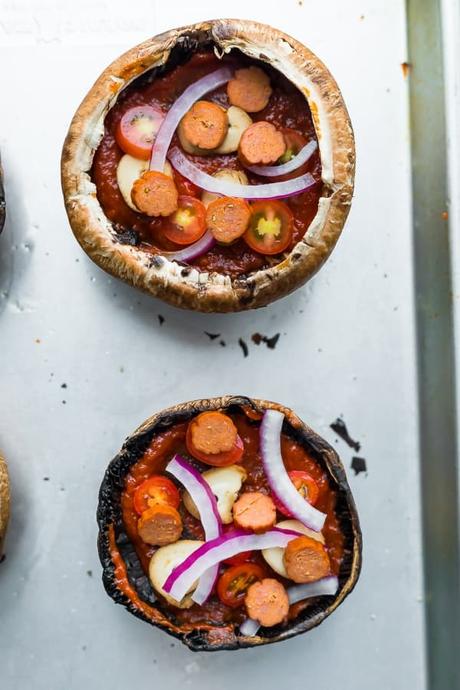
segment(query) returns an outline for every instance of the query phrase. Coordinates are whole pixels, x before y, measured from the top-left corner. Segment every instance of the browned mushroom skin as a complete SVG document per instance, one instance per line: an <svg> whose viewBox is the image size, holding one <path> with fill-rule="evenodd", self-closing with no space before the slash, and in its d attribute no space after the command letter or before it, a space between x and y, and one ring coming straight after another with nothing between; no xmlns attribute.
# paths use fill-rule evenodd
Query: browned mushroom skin
<svg viewBox="0 0 460 690"><path fill-rule="evenodd" d="M73 119L63 147L61 173L65 204L71 227L78 241L91 258L106 271L138 288L178 307L206 312L230 312L262 307L288 294L302 285L318 271L330 255L341 233L350 208L354 185L355 153L352 126L338 86L327 69L317 56L295 39L272 27L252 21L228 19L217 19L172 30L157 36L132 49L113 62L98 79L79 107ZM138 77L154 78L162 73L166 65L178 64L197 50L213 48L219 55L235 49L252 58L275 67L303 92L309 105L318 139L322 166L322 193L317 214L303 237L288 254L267 268L234 278L215 272L199 276L193 267L181 265L159 254L152 255L137 248L135 238L128 236L124 244L98 203L95 187L90 178L91 165L103 127L104 116L115 102L120 91Z"/></svg>
<svg viewBox="0 0 460 690"><path fill-rule="evenodd" d="M333 612L353 589L359 576L361 565L362 539L356 507L340 459L332 447L288 409L275 403L243 397L225 397L192 401L169 408L149 418L128 438L122 448L109 465L101 486L97 516L99 527L98 548L103 570L103 583L108 594L117 603L124 605L131 613L177 638L194 651L231 650L262 645L284 640L314 628ZM338 493L336 510L345 539L345 554L339 574L339 589L336 595L313 599L307 607L303 608L287 624L260 629L255 638L240 636L235 623L218 625L209 620L209 625L178 625L169 609L163 608L141 566L135 550L125 532L121 517L120 498L126 476L131 466L139 460L155 435L178 423L186 421L200 413L209 410L231 411L240 408L252 409L257 412L270 408L277 409L285 414L283 431L305 446L327 472ZM114 561L110 534L114 535L117 559L121 559L137 601L121 591Z"/></svg>
<svg viewBox="0 0 460 690"><path fill-rule="evenodd" d="M6 462L0 452L0 559L3 554L3 543L7 528L9 518L10 502L9 480Z"/></svg>
<svg viewBox="0 0 460 690"><path fill-rule="evenodd" d="M0 157L0 234L2 231L4 226L6 213L6 206L4 190L3 177L3 170L1 161Z"/></svg>

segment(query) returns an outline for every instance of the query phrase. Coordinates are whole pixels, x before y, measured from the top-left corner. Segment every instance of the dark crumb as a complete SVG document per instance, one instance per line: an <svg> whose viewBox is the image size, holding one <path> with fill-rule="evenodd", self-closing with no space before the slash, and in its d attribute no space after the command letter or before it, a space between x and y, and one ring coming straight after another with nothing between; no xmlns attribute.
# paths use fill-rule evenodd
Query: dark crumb
<svg viewBox="0 0 460 690"><path fill-rule="evenodd" d="M170 643L170 647L173 648L175 647L175 643Z"/></svg>
<svg viewBox="0 0 460 690"><path fill-rule="evenodd" d="M67 384L66 383L62 383L61 386L62 389L66 389L67 388Z"/></svg>
<svg viewBox="0 0 460 690"><path fill-rule="evenodd" d="M269 349L275 349L275 348L280 337L280 333L276 334L270 338L266 338L265 341L266 344Z"/></svg>
<svg viewBox="0 0 460 690"><path fill-rule="evenodd" d="M412 68L412 64L408 62L402 62L401 65L402 71L405 78L410 74Z"/></svg>
<svg viewBox="0 0 460 690"><path fill-rule="evenodd" d="M6 559L6 554L2 554L0 557L0 564L4 562Z"/></svg>
<svg viewBox="0 0 460 690"><path fill-rule="evenodd" d="M81 647L82 651L86 651L87 647L88 646L84 645Z"/></svg>
<svg viewBox="0 0 460 690"><path fill-rule="evenodd" d="M43 481L50 481L50 478L48 476L44 476L46 477L43 477Z"/></svg>
<svg viewBox="0 0 460 690"><path fill-rule="evenodd" d="M63 487L61 486L59 490L62 492L66 491L65 490L65 487Z"/></svg>
<svg viewBox="0 0 460 690"><path fill-rule="evenodd" d="M266 344L269 349L275 349L275 348L280 337L280 332L271 337L266 336L256 332L251 337L252 341L258 346L262 341Z"/></svg>
<svg viewBox="0 0 460 690"><path fill-rule="evenodd" d="M62 400L62 404L66 405L64 404L66 404L66 400Z"/></svg>
<svg viewBox="0 0 460 690"><path fill-rule="evenodd" d="M203 332L211 339L209 340L214 340L220 337L221 334L219 333L216 334L205 331Z"/></svg>
<svg viewBox="0 0 460 690"><path fill-rule="evenodd" d="M88 577L92 577L93 573L92 570L87 570L86 573Z"/></svg>
<svg viewBox="0 0 460 690"><path fill-rule="evenodd" d="M247 357L248 355L248 347L245 341L241 338L239 338L238 343L243 351L244 357Z"/></svg>
<svg viewBox="0 0 460 690"><path fill-rule="evenodd" d="M222 340L220 340L219 343L222 347L225 347L226 346L226 342Z"/></svg>
<svg viewBox="0 0 460 690"><path fill-rule="evenodd" d="M154 664L157 664L157 660L155 658L153 661Z"/></svg>
<svg viewBox="0 0 460 690"><path fill-rule="evenodd" d="M355 456L353 457L352 458L351 467L354 471L355 475L357 475L362 472L365 472L367 475L367 466L366 461L364 458Z"/></svg>
<svg viewBox="0 0 460 690"><path fill-rule="evenodd" d="M117 233L117 239L121 244L133 246L137 246L140 242L140 238L139 233L132 229L128 229Z"/></svg>
<svg viewBox="0 0 460 690"><path fill-rule="evenodd" d="M78 262L79 262L79 258L76 258L75 261Z"/></svg>
<svg viewBox="0 0 460 690"><path fill-rule="evenodd" d="M54 377L54 373L52 371L50 374L51 377Z"/></svg>
<svg viewBox="0 0 460 690"><path fill-rule="evenodd" d="M165 319L161 314L158 314L158 319L161 326L164 323Z"/></svg>
<svg viewBox="0 0 460 690"><path fill-rule="evenodd" d="M360 443L352 439L349 434L346 426L343 420L338 417L334 422L330 424L330 428L351 447L355 449L356 452L359 452L361 445Z"/></svg>

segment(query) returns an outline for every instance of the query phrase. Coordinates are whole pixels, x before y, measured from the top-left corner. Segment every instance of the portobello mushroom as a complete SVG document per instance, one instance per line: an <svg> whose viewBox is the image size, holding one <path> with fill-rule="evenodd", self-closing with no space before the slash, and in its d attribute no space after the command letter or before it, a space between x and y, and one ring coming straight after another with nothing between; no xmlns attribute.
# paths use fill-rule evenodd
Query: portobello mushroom
<svg viewBox="0 0 460 690"><path fill-rule="evenodd" d="M220 19L195 24L172 30L152 38L130 50L112 63L100 76L75 113L63 147L61 168L63 193L69 221L76 238L86 253L107 272L154 296L179 307L206 312L230 312L262 307L300 287L319 270L331 253L340 235L350 208L354 185L355 153L353 131L339 88L328 70L315 54L296 40L276 29L253 21ZM152 219L134 212L132 203L123 206L121 222L111 199L103 205L95 174L101 141L108 145L113 133L107 129L107 120L118 121L117 105L130 97L133 89L150 87L156 80L160 81L198 54L206 51L218 62L226 64L239 59L261 67L275 79L282 80L295 94L305 111L304 122L310 122L312 135L320 148L314 154L318 163L314 177L318 184L301 196L315 195L315 205L311 215L297 206L295 227L303 224L303 232L293 232L290 244L280 244L277 255L261 256L243 236L231 246L216 245L210 252L219 256L212 261L202 261L205 257L187 259L189 265L184 267L180 251L174 259L170 244L146 246L146 235L159 238L160 218ZM117 187L115 172L110 180L103 182L107 195ZM164 189L170 193L171 183L159 172ZM109 149L113 164L119 154L118 149ZM285 108L285 128L290 115L290 108ZM239 164L234 152L230 157L234 166ZM151 210L152 215L161 215L167 211ZM254 114L260 120L267 111ZM171 197L168 210L177 202ZM208 165L202 156L201 168ZM266 228L261 226L262 236L267 234ZM299 203L294 196L291 207ZM221 168L227 167L222 157ZM171 89L162 92L170 96Z"/></svg>
<svg viewBox="0 0 460 690"><path fill-rule="evenodd" d="M2 231L4 226L6 213L6 206L4 189L3 178L3 170L1 161L0 157L0 234Z"/></svg>
<svg viewBox="0 0 460 690"><path fill-rule="evenodd" d="M314 628L333 612L353 589L358 579L361 566L362 539L357 512L341 461L333 448L289 409L276 403L239 396L224 397L192 401L174 406L150 417L126 440L121 450L109 464L100 488L97 518L99 527L98 548L103 571L102 579L106 591L115 602L126 607L130 613L176 637L193 651L231 650L262 645L284 640ZM202 608L189 601L180 609L174 607L152 587L149 577L149 560L156 549L141 551L126 517L129 502L128 485L132 488L134 479L145 480L147 459L155 457L155 471L163 471L174 453L183 453L184 438L191 419L204 412L220 411L234 419L246 444L245 454L241 462L249 473L250 491L259 489L269 494L270 490L264 478L257 444L248 446L250 438L258 438L261 418L266 410L276 410L285 415L281 434L293 454L306 453L319 472L324 473L326 490L333 499L328 512L334 532L339 535L335 574L338 578L338 588L335 595L317 597L292 605L287 620L272 627L262 627L252 636L241 634L240 627L245 618L240 609L228 609L220 605L214 594ZM193 526L195 518L189 516L192 522L184 521L183 539L202 539L204 535ZM277 577L275 570L271 577Z"/></svg>
<svg viewBox="0 0 460 690"><path fill-rule="evenodd" d="M6 462L2 455L0 453L0 559L3 554L3 544L9 518L10 506L10 501L9 480Z"/></svg>

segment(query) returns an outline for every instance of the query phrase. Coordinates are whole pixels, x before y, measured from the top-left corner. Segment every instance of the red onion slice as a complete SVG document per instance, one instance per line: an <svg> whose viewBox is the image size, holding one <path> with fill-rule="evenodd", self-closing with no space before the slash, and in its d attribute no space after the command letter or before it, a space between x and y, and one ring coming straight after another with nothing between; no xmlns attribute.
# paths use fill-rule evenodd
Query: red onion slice
<svg viewBox="0 0 460 690"><path fill-rule="evenodd" d="M287 590L290 606L302 600L318 596L329 595L335 595L339 586L339 582L337 576L328 576L314 582L291 586Z"/></svg>
<svg viewBox="0 0 460 690"><path fill-rule="evenodd" d="M281 453L281 431L284 418L284 414L274 409L270 409L265 411L260 428L260 445L264 469L271 489L282 504L289 508L292 516L314 531L320 532L324 525L326 515L309 504L297 491L290 479L284 465Z"/></svg>
<svg viewBox="0 0 460 690"><path fill-rule="evenodd" d="M243 198L252 200L274 198L283 198L295 195L305 191L315 185L316 181L309 172L291 180L254 185L243 185L212 176L197 168L178 148L174 148L167 154L173 166L185 177L202 189L224 196Z"/></svg>
<svg viewBox="0 0 460 690"><path fill-rule="evenodd" d="M289 600L289 604L292 605L302 600L318 596L331 595L335 595L339 586L338 578L335 576L328 576L315 582L288 587L287 592ZM240 626L240 634L244 636L251 637L256 635L261 626L259 622L248 617Z"/></svg>
<svg viewBox="0 0 460 690"><path fill-rule="evenodd" d="M182 118L195 102L207 93L224 84L230 80L233 74L231 69L226 66L211 73L200 79L188 87L184 91L176 100L166 115L158 131L152 151L150 165L151 170L163 171L169 146L175 131L179 123Z"/></svg>
<svg viewBox="0 0 460 690"><path fill-rule="evenodd" d="M175 455L166 467L166 471L173 475L184 487L190 495L199 513L204 530L206 540L211 540L220 536L222 532L222 527L216 499L207 483L198 471L179 455ZM198 585L192 596L193 600L200 605L204 603L210 595L218 575L219 563L210 568L200 577Z"/></svg>
<svg viewBox="0 0 460 690"><path fill-rule="evenodd" d="M207 252L207 251L213 247L216 242L211 232L208 229L205 234L196 242L183 249L176 252L164 252L161 254L170 260L187 263Z"/></svg>
<svg viewBox="0 0 460 690"><path fill-rule="evenodd" d="M273 177L290 173L295 170L308 161L317 148L317 141L311 141L302 148L297 155L296 155L290 160L284 164L271 166L248 166L247 169L256 174L262 176Z"/></svg>
<svg viewBox="0 0 460 690"><path fill-rule="evenodd" d="M251 637L256 635L258 631L261 626L259 622L250 618L246 618L240 626L239 633L244 636Z"/></svg>
<svg viewBox="0 0 460 690"><path fill-rule="evenodd" d="M275 547L284 547L293 539L299 536L297 531L275 528L263 534L258 535L236 530L206 542L182 562L174 568L163 585L163 589L179 602L190 589L195 581L201 577L206 571L226 559L245 551L258 550Z"/></svg>

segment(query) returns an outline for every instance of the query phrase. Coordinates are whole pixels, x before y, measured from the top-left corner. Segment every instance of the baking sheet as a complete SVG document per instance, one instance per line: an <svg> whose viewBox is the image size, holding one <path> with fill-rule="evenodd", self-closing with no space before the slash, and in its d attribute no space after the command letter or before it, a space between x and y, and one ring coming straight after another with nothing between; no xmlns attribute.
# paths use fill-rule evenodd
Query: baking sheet
<svg viewBox="0 0 460 690"><path fill-rule="evenodd" d="M227 690L262 683L269 690L280 687L295 690L307 682L322 690L337 686L348 690L426 688L417 387L408 83L400 64L407 61L405 4L400 0L301 2L232 2L161 3L139 0L129 16L122 0L66 2L0 1L1 85L9 100L0 110L0 144L6 176L8 220L0 245L1 444L11 466L13 512L5 562L0 566L0 645L1 683L4 690L73 690L131 686ZM100 71L116 56L145 37L188 22L230 14L275 24L311 47L330 67L344 94L355 129L358 160L355 198L346 229L330 261L307 287L261 311L231 315L204 315L182 312L140 294L104 274L86 258L72 237L62 204L59 180L60 148L73 111ZM254 395L286 403L335 446L343 459L360 513L364 539L364 567L356 590L332 617L310 634L260 650L193 654L169 637L139 621L111 602L102 589L96 546L95 508L103 470L128 433L152 412L179 401L227 393ZM338 438L329 425L340 415L362 447L357 453ZM274 350L251 342L253 333L281 334ZM354 455L366 458L367 471L355 475L350 466ZM249 345L245 358L239 338ZM204 331L221 335L212 341Z"/></svg>

